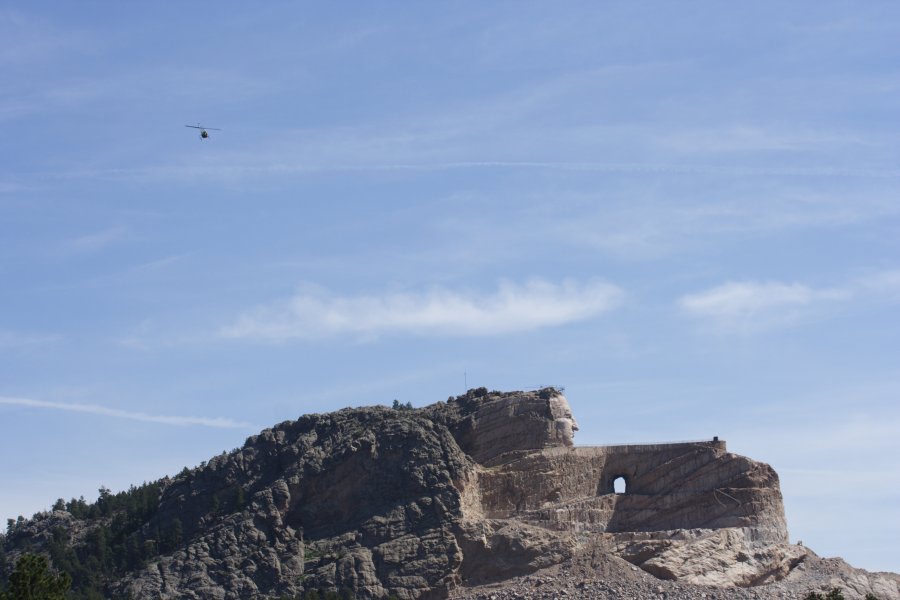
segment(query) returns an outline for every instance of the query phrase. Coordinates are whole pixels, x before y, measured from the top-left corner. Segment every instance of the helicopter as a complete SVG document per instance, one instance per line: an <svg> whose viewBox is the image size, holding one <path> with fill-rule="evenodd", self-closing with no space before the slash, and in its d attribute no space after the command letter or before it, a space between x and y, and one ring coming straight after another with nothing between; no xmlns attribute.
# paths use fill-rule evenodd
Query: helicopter
<svg viewBox="0 0 900 600"><path fill-rule="evenodd" d="M200 131L199 135L201 140L206 139L210 137L208 131L212 130L217 131L221 131L221 129L201 126L198 122L198 126L186 125L186 127L191 128L197 129Z"/></svg>

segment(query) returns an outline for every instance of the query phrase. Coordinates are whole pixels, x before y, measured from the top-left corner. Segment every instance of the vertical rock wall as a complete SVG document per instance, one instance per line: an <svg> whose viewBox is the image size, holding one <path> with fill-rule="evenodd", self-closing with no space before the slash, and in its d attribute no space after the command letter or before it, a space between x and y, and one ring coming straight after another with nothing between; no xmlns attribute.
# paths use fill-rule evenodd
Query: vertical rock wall
<svg viewBox="0 0 900 600"><path fill-rule="evenodd" d="M758 539L778 543L787 542L787 532L777 474L769 466L725 451L720 443L644 445L568 449L558 448L518 454L505 463L480 472L484 514L497 518L520 517L555 528L613 532L736 527L753 529ZM626 494L614 494L613 481L620 476L626 480Z"/></svg>

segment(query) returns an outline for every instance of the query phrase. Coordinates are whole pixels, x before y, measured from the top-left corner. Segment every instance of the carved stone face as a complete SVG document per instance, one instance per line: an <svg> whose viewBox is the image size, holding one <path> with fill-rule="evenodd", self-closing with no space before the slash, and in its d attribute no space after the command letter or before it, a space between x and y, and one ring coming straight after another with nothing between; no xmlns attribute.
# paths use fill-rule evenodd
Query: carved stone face
<svg viewBox="0 0 900 600"><path fill-rule="evenodd" d="M578 430L578 426L573 416L571 409L567 400L564 395L558 395L553 397L549 401L551 414L554 420L553 426L554 428L553 434L557 440L568 446L573 446L574 432Z"/></svg>

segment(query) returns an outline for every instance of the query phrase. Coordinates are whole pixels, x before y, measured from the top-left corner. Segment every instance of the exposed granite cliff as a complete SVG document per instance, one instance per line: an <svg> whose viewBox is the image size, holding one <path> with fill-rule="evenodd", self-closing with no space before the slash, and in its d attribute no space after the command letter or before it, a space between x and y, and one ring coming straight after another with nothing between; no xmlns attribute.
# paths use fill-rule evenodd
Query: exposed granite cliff
<svg viewBox="0 0 900 600"><path fill-rule="evenodd" d="M226 599L294 596L311 589L349 589L359 598L443 598L455 589L488 584L587 559L641 569L645 576L684 583L732 587L768 584L794 577L813 554L801 546L789 545L777 474L769 466L728 452L722 441L641 446L573 447L574 420L565 397L552 388L535 392L489 393L483 388L419 410L400 410L377 407L344 410L282 423L248 439L242 448L216 457L200 467L161 482L158 505L135 536L152 550L156 533L178 522L177 549L159 552L107 583L109 596L139 599ZM7 543L12 558L21 547L46 548L51 531L67 530L76 545L94 525L57 510L25 524ZM896 579L876 579L881 598L900 598ZM612 482L622 476L627 492L616 494ZM855 588L867 589L857 576Z"/></svg>
<svg viewBox="0 0 900 600"><path fill-rule="evenodd" d="M161 496L161 513L181 514L191 541L182 549L128 576L117 588L138 598L246 598L258 595L295 594L307 588L353 589L360 598L380 598L393 593L412 599L452 586L463 557L451 529L460 514L461 493L474 471L474 464L458 447L449 431L417 412L376 407L309 416L276 426L248 439L240 451L213 459L204 467L174 481ZM202 508L210 506L214 495L236 484L242 486L249 501L247 507L217 522Z"/></svg>

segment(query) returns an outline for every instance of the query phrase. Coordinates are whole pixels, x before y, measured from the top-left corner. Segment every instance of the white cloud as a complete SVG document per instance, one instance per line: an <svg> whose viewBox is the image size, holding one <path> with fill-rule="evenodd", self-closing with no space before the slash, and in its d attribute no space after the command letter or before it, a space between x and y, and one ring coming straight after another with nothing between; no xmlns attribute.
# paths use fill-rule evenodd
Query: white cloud
<svg viewBox="0 0 900 600"><path fill-rule="evenodd" d="M6 181L0 181L0 194L17 193L33 189L24 185L12 182Z"/></svg>
<svg viewBox="0 0 900 600"><path fill-rule="evenodd" d="M900 178L900 168L852 168L825 166L815 167L786 167L724 166L701 163L690 165L671 163L600 163L564 161L459 160L455 161L423 160L418 157L403 156L392 162L373 162L360 159L348 151L349 156L321 157L285 157L266 149L260 148L252 152L230 154L224 159L214 163L185 165L184 160L145 167L81 169L34 173L43 180L96 179L140 182L175 181L193 181L199 178L206 178L230 185L237 181L263 178L301 176L319 173L338 172L432 172L478 170L536 170L570 172L615 173L642 175L694 175L760 177L764 176L892 179ZM384 141L375 139L367 143L376 150L368 152L367 157L386 154L380 143Z"/></svg>
<svg viewBox="0 0 900 600"><path fill-rule="evenodd" d="M181 426L191 426L195 425L218 428L254 428L250 424L220 417L197 417L154 415L141 412L127 411L91 404L63 403L23 398L7 397L0 397L0 404L4 405L57 410L83 413L161 424Z"/></svg>
<svg viewBox="0 0 900 600"><path fill-rule="evenodd" d="M859 281L859 287L868 292L884 295L891 297L900 297L900 269L894 270L887 270L874 273L864 278Z"/></svg>
<svg viewBox="0 0 900 600"><path fill-rule="evenodd" d="M143 272L160 270L183 260L188 254L182 254L180 255L173 255L147 262L135 266L130 270L133 272Z"/></svg>
<svg viewBox="0 0 900 600"><path fill-rule="evenodd" d="M743 238L756 239L759 235L780 234L796 231L861 227L873 222L896 218L900 210L890 190L880 185L869 194L854 198L841 189L821 190L789 184L753 189L751 196L724 186L705 201L685 198L662 202L653 194L636 187L624 201L595 194L573 194L554 198L554 207L561 206L566 210L549 209L541 217L554 238L627 259L653 259L691 249L706 248Z"/></svg>
<svg viewBox="0 0 900 600"><path fill-rule="evenodd" d="M55 335L37 334L26 334L0 330L0 350L37 346L52 343L57 341L61 338Z"/></svg>
<svg viewBox="0 0 900 600"><path fill-rule="evenodd" d="M120 226L116 226L99 232L79 237L69 241L66 245L68 250L81 253L89 253L97 251L126 238L126 229Z"/></svg>
<svg viewBox="0 0 900 600"><path fill-rule="evenodd" d="M740 281L729 282L698 292L682 296L678 301L679 307L689 315L707 321L718 331L725 333L750 333L792 323L833 302L852 299L882 301L893 301L900 297L900 269L874 271L867 276L854 279L838 287L817 289L798 283Z"/></svg>
<svg viewBox="0 0 900 600"><path fill-rule="evenodd" d="M821 303L847 299L854 293L847 289L815 289L798 283L764 282L730 282L696 293L683 296L678 302L681 308L692 316L709 320L720 330L728 332L751 332L793 322Z"/></svg>
<svg viewBox="0 0 900 600"><path fill-rule="evenodd" d="M51 22L20 11L6 9L0 11L0 66L13 65L25 65L43 62L66 53L71 53L96 46L96 41L69 25L65 27L57 27Z"/></svg>
<svg viewBox="0 0 900 600"><path fill-rule="evenodd" d="M579 283L572 281L556 284L540 280L532 280L524 284L503 282L494 294L480 294L436 288L417 293L394 293L341 297L316 288L304 288L292 298L275 306L262 307L244 314L221 332L222 336L233 338L253 338L269 340L311 339L344 334L371 336L394 332L425 335L484 336L526 331L589 319L614 308L621 302L624 293L616 286L603 282Z"/></svg>
<svg viewBox="0 0 900 600"><path fill-rule="evenodd" d="M733 152L776 151L806 151L820 149L824 146L831 147L845 147L849 145L871 145L872 141L856 133L843 133L815 130L771 129L750 125L731 125L717 128L700 128L685 130L674 130L661 136L659 143L663 146L682 153L699 154L711 154Z"/></svg>

